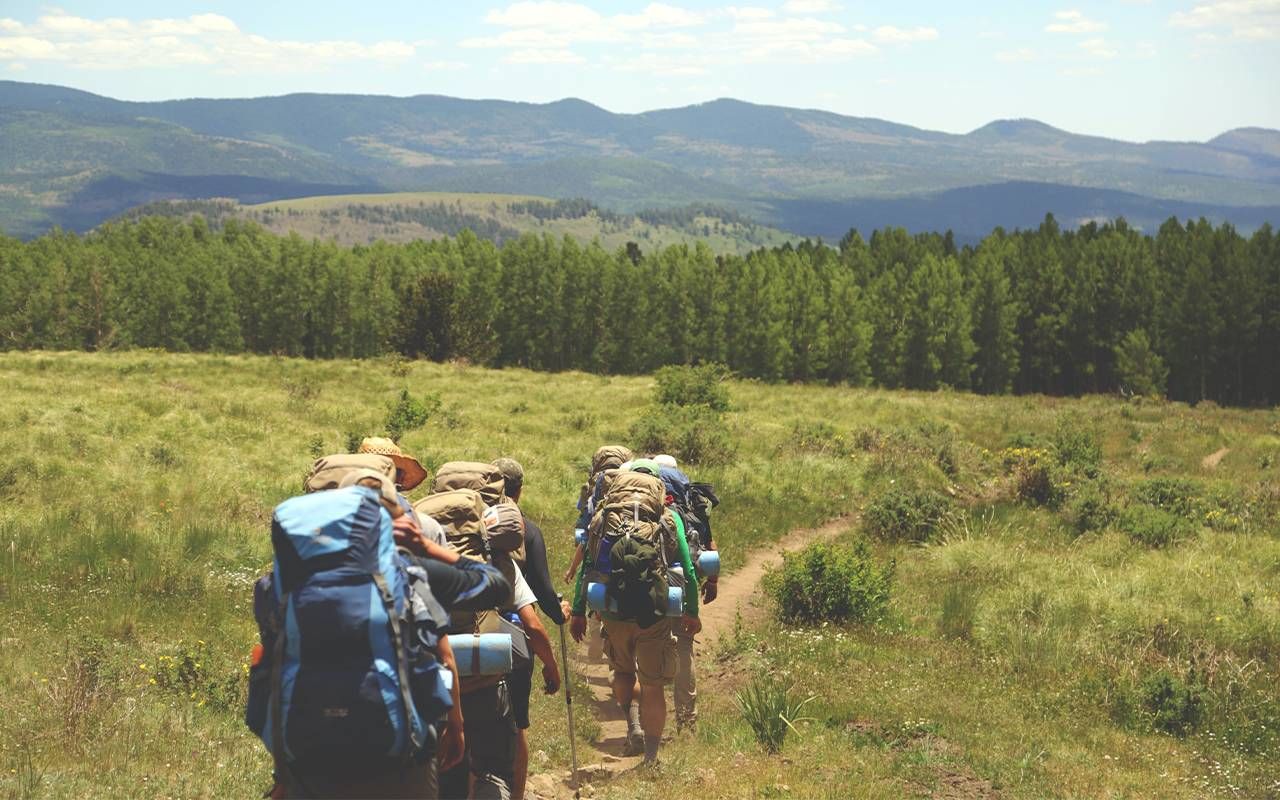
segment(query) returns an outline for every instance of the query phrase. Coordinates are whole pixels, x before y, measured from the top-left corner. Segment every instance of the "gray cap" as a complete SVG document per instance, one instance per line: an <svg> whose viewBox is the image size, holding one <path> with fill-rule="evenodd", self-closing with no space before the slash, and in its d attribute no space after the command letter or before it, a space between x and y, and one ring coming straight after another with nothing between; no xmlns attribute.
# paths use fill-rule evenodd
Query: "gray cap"
<svg viewBox="0 0 1280 800"><path fill-rule="evenodd" d="M494 460L492 463L502 474L507 481L518 483L523 483L524 471L522 465L517 461L508 457L502 457Z"/></svg>

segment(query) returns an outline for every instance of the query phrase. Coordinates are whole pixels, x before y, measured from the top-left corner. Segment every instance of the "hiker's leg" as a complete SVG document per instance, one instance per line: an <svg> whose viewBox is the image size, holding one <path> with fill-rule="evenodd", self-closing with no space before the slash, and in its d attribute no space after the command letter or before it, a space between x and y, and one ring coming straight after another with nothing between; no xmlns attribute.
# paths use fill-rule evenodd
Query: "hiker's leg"
<svg viewBox="0 0 1280 800"><path fill-rule="evenodd" d="M477 690L476 694L483 694L485 699L475 721L467 720L468 749L471 753L472 788L470 797L480 800L510 800L514 781L513 768L516 751L517 730L512 713L508 686L504 680L495 686Z"/></svg>
<svg viewBox="0 0 1280 800"><path fill-rule="evenodd" d="M517 729L516 752L513 768L513 776L512 797L516 800L524 800L525 789L527 784L529 755L526 729Z"/></svg>
<svg viewBox="0 0 1280 800"><path fill-rule="evenodd" d="M656 758L666 720L665 687L674 681L677 668L676 648L670 619L662 619L639 634L636 648L638 677L640 682L641 723L644 731L645 762L653 762Z"/></svg>
<svg viewBox="0 0 1280 800"><path fill-rule="evenodd" d="M614 671L613 676L613 691L616 702L625 709L631 705L635 697L636 681L635 673L631 672L626 673Z"/></svg>
<svg viewBox="0 0 1280 800"><path fill-rule="evenodd" d="M532 686L533 665L529 664L526 668L513 671L509 678L512 711L517 730L516 748L513 769L513 778L512 795L515 800L523 800L527 781L529 753L526 732L530 725L529 714L529 705Z"/></svg>
<svg viewBox="0 0 1280 800"><path fill-rule="evenodd" d="M641 630L635 622L604 620L603 627L604 650L608 658L612 672L613 693L627 722L627 735L622 751L622 755L638 755L643 749L644 736L641 725L639 705L636 701L637 644Z"/></svg>
<svg viewBox="0 0 1280 800"><path fill-rule="evenodd" d="M676 639L677 661L677 671L674 684L674 706L678 728L691 727L696 724L696 671L694 657L694 639L684 629L682 625L677 625Z"/></svg>

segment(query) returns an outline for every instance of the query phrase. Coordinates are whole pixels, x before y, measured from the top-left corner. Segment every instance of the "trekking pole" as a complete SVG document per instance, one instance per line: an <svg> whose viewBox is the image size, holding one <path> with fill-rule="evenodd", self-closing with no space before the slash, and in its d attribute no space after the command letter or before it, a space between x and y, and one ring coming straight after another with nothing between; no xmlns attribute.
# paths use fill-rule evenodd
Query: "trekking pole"
<svg viewBox="0 0 1280 800"><path fill-rule="evenodd" d="M569 740L571 752L571 786L574 790L574 800L580 800L580 793L577 770L575 729L571 685L572 681L567 652L567 645L565 635L565 627L562 622L559 626L562 657L562 662L564 666L564 679L563 683L565 691L569 732Z"/></svg>

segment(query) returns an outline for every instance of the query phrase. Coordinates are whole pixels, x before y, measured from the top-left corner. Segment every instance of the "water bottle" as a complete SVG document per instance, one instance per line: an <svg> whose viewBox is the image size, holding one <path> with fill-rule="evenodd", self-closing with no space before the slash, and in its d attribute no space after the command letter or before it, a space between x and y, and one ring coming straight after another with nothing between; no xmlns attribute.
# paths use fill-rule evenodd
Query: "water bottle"
<svg viewBox="0 0 1280 800"><path fill-rule="evenodd" d="M697 562L698 569L702 576L709 578L717 578L720 572L720 559L718 551L706 550L700 553Z"/></svg>
<svg viewBox="0 0 1280 800"><path fill-rule="evenodd" d="M587 540L587 533L585 529L581 528L575 528L574 533L575 546L581 546L585 544Z"/></svg>
<svg viewBox="0 0 1280 800"><path fill-rule="evenodd" d="M487 633L488 634L454 634L446 637L454 652L459 676L481 676L500 675L512 671L512 640L510 634Z"/></svg>

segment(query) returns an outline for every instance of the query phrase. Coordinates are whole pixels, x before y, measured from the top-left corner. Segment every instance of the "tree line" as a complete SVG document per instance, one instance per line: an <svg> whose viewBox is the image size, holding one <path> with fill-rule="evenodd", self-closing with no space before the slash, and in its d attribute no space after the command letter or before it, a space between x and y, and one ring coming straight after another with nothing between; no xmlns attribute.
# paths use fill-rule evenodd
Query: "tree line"
<svg viewBox="0 0 1280 800"><path fill-rule="evenodd" d="M719 362L744 376L770 381L814 381L928 390L948 387L991 393L1163 392L1174 399L1252 405L1280 402L1280 238L1267 226L1246 238L1228 225L1170 220L1152 237L1118 222L1064 230L1049 216L1035 231L995 231L975 246L957 247L951 236L879 229L866 238L853 230L835 247L809 241L735 256L716 255L700 243L643 252L633 244L615 251L565 238L525 235L498 246L466 231L440 241L348 246L270 234L254 223L229 220L216 230L201 219L154 218L116 221L84 236L56 231L27 242L0 237L0 349L88 349L154 347L175 350L274 353L315 358L376 356L383 353L545 370L642 373L670 364Z"/></svg>

